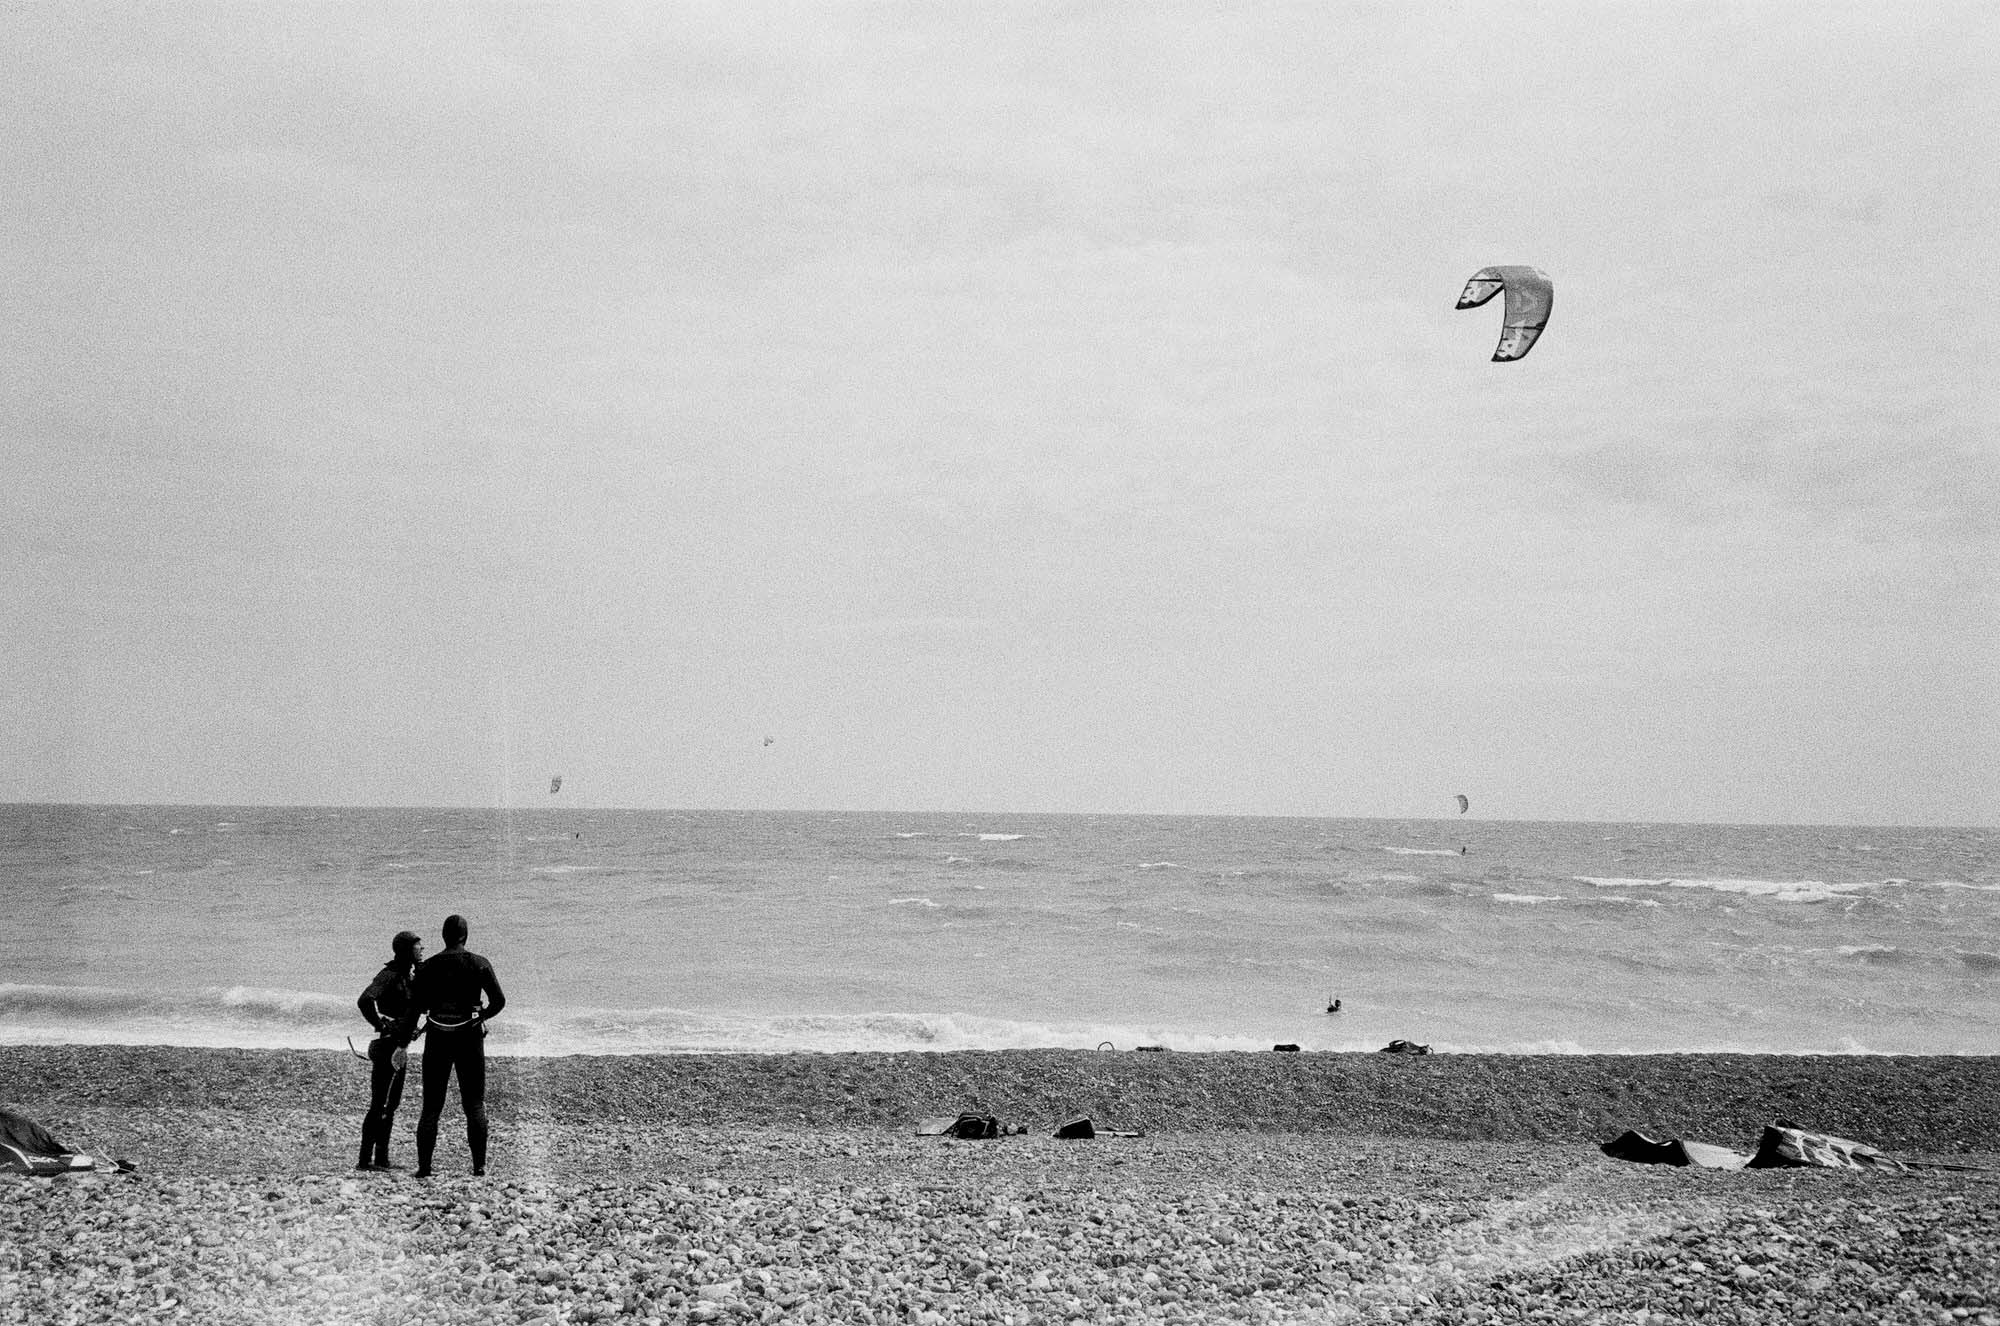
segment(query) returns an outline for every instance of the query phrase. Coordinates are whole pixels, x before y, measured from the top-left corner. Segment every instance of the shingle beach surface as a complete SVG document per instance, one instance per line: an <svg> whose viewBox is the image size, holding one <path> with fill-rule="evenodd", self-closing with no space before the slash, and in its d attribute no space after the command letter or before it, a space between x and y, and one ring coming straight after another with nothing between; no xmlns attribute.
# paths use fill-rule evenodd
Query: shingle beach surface
<svg viewBox="0 0 2000 1326"><path fill-rule="evenodd" d="M1006 1052L492 1060L490 1174L471 1178L455 1101L444 1119L434 1179L352 1171L366 1072L345 1054L115 1047L0 1047L0 1097L76 1147L131 1159L136 1174L0 1181L0 1322L720 1322L1405 1321L2000 1322L2000 1059L1740 1056L1549 1057ZM1978 1167L1887 1173L1675 1170L1610 1161L1594 1145L1628 1128L1751 1149L1763 1124L1782 1119L1870 1143L1905 1159ZM917 1118L965 1109L1029 1125L1029 1135L973 1143L910 1135ZM1046 1134L1077 1113L1147 1135L1065 1143ZM395 1159L411 1163L416 1084L398 1118Z"/></svg>

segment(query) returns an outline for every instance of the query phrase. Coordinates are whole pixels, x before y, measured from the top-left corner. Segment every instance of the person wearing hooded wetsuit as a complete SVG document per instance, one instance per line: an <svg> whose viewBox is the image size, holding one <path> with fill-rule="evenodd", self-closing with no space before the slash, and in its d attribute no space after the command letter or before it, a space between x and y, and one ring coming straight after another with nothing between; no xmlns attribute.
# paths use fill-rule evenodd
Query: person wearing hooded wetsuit
<svg viewBox="0 0 2000 1326"><path fill-rule="evenodd" d="M417 1132L418 1177L430 1176L436 1136L452 1076L456 1073L474 1174L484 1174L488 1131L484 1107L486 1022L501 1012L506 1001L490 961L465 949L470 925L456 913L444 920L442 934L446 949L421 964L414 983L414 1008L428 1017L422 1076L422 1104Z"/></svg>
<svg viewBox="0 0 2000 1326"><path fill-rule="evenodd" d="M403 931L392 938L392 960L383 966L357 999L358 1010L377 1032L367 1051L371 1066L370 1108L364 1118L357 1170L384 1170L398 1168L389 1161L388 1145L405 1084L406 1048L416 1033L417 1016L413 1006L412 978L422 958L422 940L415 932Z"/></svg>

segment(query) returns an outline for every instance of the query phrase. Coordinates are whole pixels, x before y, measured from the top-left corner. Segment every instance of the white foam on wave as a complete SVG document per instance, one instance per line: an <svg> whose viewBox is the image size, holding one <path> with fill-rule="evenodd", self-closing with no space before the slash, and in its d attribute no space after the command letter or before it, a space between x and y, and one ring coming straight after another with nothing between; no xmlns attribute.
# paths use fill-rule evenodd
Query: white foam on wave
<svg viewBox="0 0 2000 1326"><path fill-rule="evenodd" d="M1422 856L1444 856L1455 857L1463 854L1456 849L1448 849L1442 848L1436 849L1414 848L1395 846L1384 846L1382 850L1399 855Z"/></svg>
<svg viewBox="0 0 2000 1326"><path fill-rule="evenodd" d="M1017 833L1010 834L996 833L960 833L958 837L975 838L981 841L996 842L1020 840L1028 835Z"/></svg>
<svg viewBox="0 0 2000 1326"><path fill-rule="evenodd" d="M939 908L940 904L927 897L909 897L905 898L893 898L888 900L889 906L907 904L916 905L927 908Z"/></svg>
<svg viewBox="0 0 2000 1326"><path fill-rule="evenodd" d="M1529 1040L1509 1042L1484 1052L1493 1053L1537 1055L1572 1055L1604 1053L1601 1049L1584 1045L1572 1039L1558 1038L1542 1038Z"/></svg>
<svg viewBox="0 0 2000 1326"><path fill-rule="evenodd" d="M744 1016L671 1009L625 1010L596 1009L540 1020L524 1018L508 1027L512 1014L493 1023L490 1051L501 1054L819 1053L1055 1049L1094 1050L1107 1043L1127 1052L1142 1044L1159 1044L1178 1051L1269 1051L1269 1042L1154 1025L1119 1023L1053 1023L1013 1021L962 1014L876 1012L853 1014Z"/></svg>
<svg viewBox="0 0 2000 1326"><path fill-rule="evenodd" d="M946 1013L734 1014L667 1008L585 1008L566 1011L512 1007L492 1024L488 1051L500 1055L878 1052L1059 1049L1094 1050L1107 1043L1120 1052L1151 1044L1182 1052L1269 1052L1272 1036L1229 1035L1161 1023L1115 1020L1055 1023ZM0 1044L126 1044L229 1048L341 1050L366 1032L348 999L310 991L246 987L153 993L98 987L36 986L0 983ZM1437 1053L1528 1055L1629 1054L1665 1052L1562 1038L1433 1043ZM1673 1052L1873 1055L1877 1052L1849 1035L1825 1046L1726 1040L1689 1042ZM1323 1040L1286 1033L1310 1052L1364 1052L1380 1050L1381 1040L1355 1036ZM2000 966L2000 956L1974 955Z"/></svg>
<svg viewBox="0 0 2000 1326"><path fill-rule="evenodd" d="M1148 863L1137 863L1135 868L1142 870L1167 869L1173 869L1178 870L1187 868L1177 863L1170 861L1161 861Z"/></svg>
<svg viewBox="0 0 2000 1326"><path fill-rule="evenodd" d="M1767 897L1780 902L1818 902L1857 896L1858 891L1878 887L1885 881L1831 885L1821 881L1778 881L1755 879L1729 879L1634 878L1573 876L1575 880L1600 888L1663 888L1696 889L1753 897Z"/></svg>
<svg viewBox="0 0 2000 1326"><path fill-rule="evenodd" d="M332 1011L345 1017L350 1006L347 1002L318 992L283 988L258 987L240 985L223 988L218 991L220 1002L225 1008L244 1011L260 1016L315 1016Z"/></svg>
<svg viewBox="0 0 2000 1326"><path fill-rule="evenodd" d="M1503 892L1491 894L1492 900L1499 903L1520 904L1535 904L1564 901L1564 897L1560 895L1540 895L1507 893Z"/></svg>
<svg viewBox="0 0 2000 1326"><path fill-rule="evenodd" d="M554 1009L512 1007L490 1027L489 1052L506 1055L860 1052L1034 1049L1095 1049L1108 1041L1121 1051L1153 1043L1182 1051L1269 1051L1269 1041L1146 1022L1040 1022L947 1013L729 1014L661 1007ZM101 987L38 986L0 983L0 1044L129 1044L227 1048L344 1050L347 1038L360 1039L366 1031L349 999L311 991L250 987L151 992Z"/></svg>
<svg viewBox="0 0 2000 1326"><path fill-rule="evenodd" d="M106 987L0 984L0 1044L156 1044L226 1048L336 1048L344 1036L366 1033L351 1000L314 991L243 986L206 988L186 991L143 991Z"/></svg>
<svg viewBox="0 0 2000 1326"><path fill-rule="evenodd" d="M1839 946L1835 951L1839 956L1859 959L1870 964L1906 964L1918 960L1918 955L1892 944L1859 944Z"/></svg>

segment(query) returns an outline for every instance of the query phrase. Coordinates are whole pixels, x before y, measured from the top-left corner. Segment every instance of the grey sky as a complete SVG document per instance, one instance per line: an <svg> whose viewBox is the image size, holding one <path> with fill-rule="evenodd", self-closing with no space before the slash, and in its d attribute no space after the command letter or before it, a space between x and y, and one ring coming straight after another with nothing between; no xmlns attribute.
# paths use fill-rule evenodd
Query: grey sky
<svg viewBox="0 0 2000 1326"><path fill-rule="evenodd" d="M2000 461L1990 265L1999 199L2000 11L1980 5L1083 5L797 7L11 6L0 12L0 424L1 494L0 800L549 804L547 775L565 774L562 804L1394 815L1474 810L1506 817L2000 823ZM1499 307L1453 311L1464 279L1487 263L1534 263L1557 281L1554 320L1527 361L1491 364Z"/></svg>

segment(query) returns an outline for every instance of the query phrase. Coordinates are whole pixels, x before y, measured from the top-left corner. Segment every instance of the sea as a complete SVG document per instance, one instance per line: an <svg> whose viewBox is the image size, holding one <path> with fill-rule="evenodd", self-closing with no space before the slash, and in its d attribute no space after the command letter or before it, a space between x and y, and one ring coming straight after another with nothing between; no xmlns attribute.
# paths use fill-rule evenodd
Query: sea
<svg viewBox="0 0 2000 1326"><path fill-rule="evenodd" d="M1445 1053L2000 1054L2000 829L1106 815L14 805L0 809L0 1042L338 1048L368 1033L354 1002L403 928L420 932L435 953L444 916L462 913L508 996L488 1049L513 1055L993 1050L1036 1047L1371 1051L1402 1039Z"/></svg>

